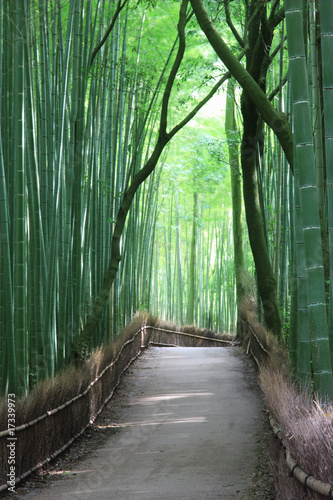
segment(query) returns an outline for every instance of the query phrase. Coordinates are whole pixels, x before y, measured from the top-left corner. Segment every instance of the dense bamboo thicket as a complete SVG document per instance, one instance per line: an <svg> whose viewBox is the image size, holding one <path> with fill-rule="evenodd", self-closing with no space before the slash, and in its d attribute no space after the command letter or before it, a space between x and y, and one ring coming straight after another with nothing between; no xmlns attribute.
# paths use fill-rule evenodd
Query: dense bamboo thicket
<svg viewBox="0 0 333 500"><path fill-rule="evenodd" d="M123 1L121 16L116 4L72 1L68 2L3 2L1 24L2 35L1 192L1 251L2 296L1 301L1 388L26 392L39 379L52 375L67 362L75 335L85 321L101 285L110 250L110 237L121 194L149 148L148 124L153 120L150 103L157 97L158 83L152 81L151 70L146 63L140 66L141 41L145 18L143 9L136 11L136 21L130 32L128 26L133 20L133 13ZM108 339L111 328L118 329L119 307L110 303L94 336L93 346ZM110 36L101 44L108 26L112 29ZM120 293L116 287L115 298ZM131 50L135 42L136 51Z"/></svg>
<svg viewBox="0 0 333 500"><path fill-rule="evenodd" d="M237 2L122 0L3 0L0 4L1 55L0 59L1 117L0 156L0 390L26 394L39 380L53 375L68 364L70 357L81 359L88 350L112 338L139 308L176 321L243 335L238 309L244 297L257 301L257 316L288 349L294 374L306 390L331 399L333 395L332 366L333 341L332 298L332 95L331 49L333 21L331 2L291 0ZM215 95L212 106L203 107Z"/></svg>
<svg viewBox="0 0 333 500"><path fill-rule="evenodd" d="M155 71L152 61L140 59L147 49L142 40L145 29L145 9L130 10L126 1L121 4L89 1L64 3L56 2L3 2L1 6L2 53L1 100L1 283L0 317L2 326L0 342L1 354L0 366L2 390L26 391L40 379L52 375L67 362L75 336L87 318L101 286L110 254L111 235L122 194L149 151L155 117L155 105L168 60ZM92 340L92 346L105 341L132 312L139 301L126 298L127 289L119 278L113 288L113 299L106 308ZM137 200L137 222L142 228L141 241L154 213L141 210L144 205L153 201L157 188L151 179ZM127 301L127 317L121 311L119 301ZM146 250L139 256L145 266L149 265ZM123 242L124 248L133 244L129 238ZM132 265L125 261L121 273ZM143 293L139 284L137 294Z"/></svg>
<svg viewBox="0 0 333 500"><path fill-rule="evenodd" d="M171 131L167 130L170 97L178 104L178 98L170 94L185 51L185 27L191 17L185 0L181 5L158 6L152 15L150 3L79 1L46 0L37 2L2 2L0 8L1 49L1 144L0 167L1 239L0 354L1 392L27 393L40 379L52 376L67 364L81 331L92 317L93 325L88 338L88 349L105 342L117 333L138 308L150 308L152 294L153 254L160 173L153 170L165 146L222 84L223 78L203 90L201 103L198 95L172 119L173 124L179 122ZM150 50L153 39L159 40L158 58L152 55ZM111 268L113 279L104 280ZM142 182L152 172L150 179L141 187Z"/></svg>
<svg viewBox="0 0 333 500"><path fill-rule="evenodd" d="M174 165L167 189L160 187L158 224L156 230L154 252L154 273L152 277L152 293L150 309L165 318L175 321L179 324L192 324L222 332L226 331L235 332L237 319L235 267L233 260L233 245L232 216L228 196L222 196L215 178L220 177L222 181L227 176L226 163L208 158L213 139L203 135L197 139L202 142L200 151L194 160L190 159L188 164L183 152L182 169ZM168 157L168 165L179 160L171 146ZM186 186L186 176L193 176L192 186ZM210 161L214 171L210 172L206 166ZM162 180L169 177L169 173L163 173ZM219 146L225 149L226 145L219 141ZM221 222L221 212L224 218Z"/></svg>

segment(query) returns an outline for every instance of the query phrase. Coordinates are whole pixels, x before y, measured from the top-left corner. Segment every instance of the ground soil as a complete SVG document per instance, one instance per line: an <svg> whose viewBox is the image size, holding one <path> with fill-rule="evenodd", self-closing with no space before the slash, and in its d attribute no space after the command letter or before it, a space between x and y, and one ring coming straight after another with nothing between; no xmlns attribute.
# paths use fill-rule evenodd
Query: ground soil
<svg viewBox="0 0 333 500"><path fill-rule="evenodd" d="M157 384L157 392L161 393L161 384L171 384L172 374L169 382L157 378L160 365L159 357L161 352L166 353L165 348L154 348L148 350L128 371L123 378L115 394L97 419L73 445L46 468L31 476L16 489L15 498L42 500L49 498L67 499L80 497L70 492L71 484L83 469L88 470L96 460L105 461L105 450L119 446L119 439L123 444L125 437L121 437L125 427L124 422L140 418L147 418L146 412L138 404L142 398L152 398L152 388ZM227 371L237 386L228 390L237 392L239 398L243 399L244 413L244 420L237 420L237 439L236 446L242 448L242 453L251 454L245 464L251 462L248 470L244 475L245 463L239 458L228 457L227 461L235 460L232 466L236 476L230 478L230 485L237 483L237 474L243 476L235 486L228 489L229 493L217 493L205 497L203 493L184 494L174 493L170 485L172 477L166 478L168 483L168 493L162 496L158 493L158 498L172 499L183 498L193 499L216 498L228 500L233 498L271 500L275 498L269 460L269 446L273 438L265 410L263 397L257 383L256 370L250 359L237 348L170 348L166 348L171 352L170 359L174 358L174 354L189 352L188 349L210 349L210 354L217 350L215 361L219 361L219 349L228 350L227 359L220 362L227 363L226 370L220 383L226 385L233 383L224 379ZM148 441L146 435L137 453L157 453L157 449L152 451L151 436L159 434L157 446L160 451L167 451L166 440L171 438L163 435L162 426L159 421L157 427L152 426L155 432L150 432ZM155 497L147 495L134 495L129 491L105 497L105 498L148 499ZM164 402L159 408L165 415L178 410ZM160 461L159 473L168 471L169 464ZM154 381L148 394L143 393L149 385L147 376ZM104 498L91 492L90 496L81 495L82 500L86 498ZM196 377L200 372L196 366L203 361L198 358L194 365ZM137 417L133 417L132 410L137 409L144 411ZM221 442L223 434L218 436L218 446L224 449L225 443ZM243 441L249 442L250 435L249 450L243 448ZM239 384L243 384L245 393L239 392ZM176 419L173 419L173 433L176 432ZM141 437L138 433L135 437L139 444ZM170 370L172 365L168 364L163 370ZM139 446L131 443L132 451ZM212 383L212 372L209 372L210 384ZM195 484L195 477L187 477ZM254 419L255 425L249 424L249 420ZM235 470L238 460L240 471ZM158 461L161 455L167 456L167 453L159 453ZM230 366L236 366L235 371L231 370ZM199 434L203 430L197 425ZM230 423L230 436L233 431ZM214 470L211 477L214 483ZM223 455L217 459L223 461ZM213 463L206 464L213 468ZM246 477L248 471L251 478ZM12 498L8 493L5 497ZM178 446L176 441L172 446ZM189 381L193 375L191 371ZM136 483L140 480L137 476Z"/></svg>

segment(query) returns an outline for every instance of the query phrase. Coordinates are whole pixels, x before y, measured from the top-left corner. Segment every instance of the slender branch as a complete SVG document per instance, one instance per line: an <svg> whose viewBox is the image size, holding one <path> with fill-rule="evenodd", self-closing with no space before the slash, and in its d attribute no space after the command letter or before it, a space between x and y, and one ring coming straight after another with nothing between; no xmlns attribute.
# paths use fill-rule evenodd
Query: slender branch
<svg viewBox="0 0 333 500"><path fill-rule="evenodd" d="M228 0L225 0L224 3L226 17L226 21L233 34L240 45L243 49L245 47L245 43L241 36L240 36L231 19L229 5L227 1Z"/></svg>
<svg viewBox="0 0 333 500"><path fill-rule="evenodd" d="M168 135L170 139L182 128L196 115L199 111L211 98L226 80L227 80L233 75L228 71L221 77L205 98L204 97L183 120L170 131ZM247 47L241 53L238 58L239 62L243 57L247 51Z"/></svg>
<svg viewBox="0 0 333 500"><path fill-rule="evenodd" d="M114 14L111 22L103 38L95 48L91 56L89 65L92 66L92 65L97 54L106 41L110 34L121 11L125 6L128 1L129 0L124 0L122 4L121 1L122 0L118 0L118 2L116 10Z"/></svg>
<svg viewBox="0 0 333 500"><path fill-rule="evenodd" d="M283 49L283 45L284 43L287 39L287 35L285 35L283 41L284 42L280 42L272 53L269 55L270 61L272 61L278 52L279 52L282 46Z"/></svg>
<svg viewBox="0 0 333 500"><path fill-rule="evenodd" d="M275 14L277 7L279 6L280 0L273 0L271 6L271 10L269 18L272 18Z"/></svg>
<svg viewBox="0 0 333 500"><path fill-rule="evenodd" d="M271 101L273 100L275 96L279 93L282 87L287 83L288 79L287 73L282 80L272 91L268 96L268 100Z"/></svg>
<svg viewBox="0 0 333 500"><path fill-rule="evenodd" d="M187 21L186 18L186 13L188 2L188 0L183 0L180 10L179 20L178 25L179 43L178 50L174 63L169 75L163 96L161 112L160 127L159 136L167 134L167 123L168 107L172 88L178 71L184 55L185 49L185 26Z"/></svg>
<svg viewBox="0 0 333 500"><path fill-rule="evenodd" d="M277 11L276 12L276 8L279 2L279 0L277 0L277 4L274 9L273 8L271 12L268 21L269 26L273 29L284 19L285 15L284 7L283 6Z"/></svg>
<svg viewBox="0 0 333 500"><path fill-rule="evenodd" d="M137 137L137 146L135 150L128 173L125 185L125 192L128 187L130 180L133 175L133 172L135 168L136 160L136 155L139 150L139 146L151 111L157 99L158 93L164 79L164 76L167 69L170 61L173 54L179 38L179 34L177 32L177 36L171 49L168 56L163 69L153 92L153 94L148 107L143 121L140 127L140 130Z"/></svg>
<svg viewBox="0 0 333 500"><path fill-rule="evenodd" d="M226 80L231 77L231 73L227 71L218 81L206 97L201 100L195 108L177 125L172 128L168 135L170 139L181 129L195 116L198 112L211 98Z"/></svg>

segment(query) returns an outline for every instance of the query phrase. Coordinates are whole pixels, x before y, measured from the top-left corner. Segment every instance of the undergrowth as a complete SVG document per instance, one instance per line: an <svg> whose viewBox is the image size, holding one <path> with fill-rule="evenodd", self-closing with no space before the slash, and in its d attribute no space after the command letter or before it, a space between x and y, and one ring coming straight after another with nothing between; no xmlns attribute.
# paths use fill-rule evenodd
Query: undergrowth
<svg viewBox="0 0 333 500"><path fill-rule="evenodd" d="M107 366L113 361L121 347L127 339L132 337L134 333L140 329L142 325L148 322L154 324L157 320L152 315L141 313L135 316L130 324L123 329L119 334L115 342L111 342L93 350L89 358L86 362L79 366L72 364L60 372L53 378L46 379L39 382L26 397L17 399L16 404L16 426L26 423L67 402L84 391L88 386L103 370ZM7 398L2 397L0 400L0 430L7 429Z"/></svg>
<svg viewBox="0 0 333 500"><path fill-rule="evenodd" d="M259 381L265 397L267 408L283 434L289 450L293 459L306 474L311 475L324 482L333 485L333 405L323 406L317 399L311 400L309 396L300 390L292 376L285 348L279 344L275 337L258 322L252 305L244 302L242 310L242 316L245 332L244 347L251 352L259 365ZM290 500L305 499L323 499L322 495L309 489L304 490L304 486L290 475L290 471L285 460L285 450L277 437L270 451L271 464L277 499Z"/></svg>

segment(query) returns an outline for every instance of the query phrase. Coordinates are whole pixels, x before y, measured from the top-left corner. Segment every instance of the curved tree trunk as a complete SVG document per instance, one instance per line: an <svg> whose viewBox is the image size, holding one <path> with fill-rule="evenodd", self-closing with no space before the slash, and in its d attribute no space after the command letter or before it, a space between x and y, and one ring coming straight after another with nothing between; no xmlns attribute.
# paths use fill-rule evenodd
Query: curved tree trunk
<svg viewBox="0 0 333 500"><path fill-rule="evenodd" d="M258 84L258 80L253 77L253 72L249 70L249 65L246 70L226 44L211 20L205 8L202 0L190 0L194 12L201 28L218 56L253 102L260 113L263 119L276 135L284 151L290 165L293 169L293 141L291 128L286 115L276 110L267 97L265 93ZM275 27L283 18L276 14L273 19L269 19L266 23L265 29L272 35ZM257 19L251 23L251 27L257 23ZM255 7L258 2L250 2ZM266 5L263 1L263 9ZM265 70L267 73L268 65ZM244 50L248 50L247 46Z"/></svg>
<svg viewBox="0 0 333 500"><path fill-rule="evenodd" d="M275 335L280 336L282 327L278 303L277 290L277 286L269 256L265 238L263 218L260 205L256 165L257 161L258 114L255 107L247 94L243 93L242 99L243 131L241 150L241 162L243 177L243 193L246 213L246 217L250 243L257 273L258 289L263 305L265 322L267 326Z"/></svg>
<svg viewBox="0 0 333 500"><path fill-rule="evenodd" d="M285 116L274 108L265 94L265 78L270 61L269 52L275 26L281 21L282 17L274 14L272 18L267 18L267 6L263 3L261 8L257 10L257 2L253 0L249 3L247 18L253 20L248 25L246 61L246 70L239 62L225 43L210 19L204 7L202 0L190 0L198 21L207 38L219 57L243 88L242 103L243 125L244 126L241 150L241 160L243 176L243 189L247 223L251 247L257 272L259 293L263 303L265 320L268 327L275 335L280 336L282 327L277 296L277 287L269 257L264 234L263 219L259 202L258 182L256 173L259 135L262 127L258 124L259 112L263 119L272 129L276 134L291 166L293 162L293 144L290 126Z"/></svg>
<svg viewBox="0 0 333 500"><path fill-rule="evenodd" d="M124 229L127 215L131 207L135 195L140 185L145 181L155 168L157 163L164 148L176 133L188 123L211 97L212 97L229 75L224 75L215 85L212 89L192 110L186 117L168 132L167 131L168 107L172 88L185 51L185 26L189 19L186 15L188 0L183 0L180 9L180 14L178 26L179 40L179 45L177 54L169 75L163 95L158 138L156 145L150 157L141 170L135 174L130 185L124 194L120 205L111 241L111 257L108 268L105 274L102 286L96 300L93 310L80 334L74 343L72 351L72 359L82 359L86 353L93 333L99 321L109 296L111 288L117 274L121 258L120 243Z"/></svg>
<svg viewBox="0 0 333 500"><path fill-rule="evenodd" d="M282 330L282 324L278 302L277 285L269 255L265 235L263 214L260 206L257 171L259 148L263 148L263 137L262 122L260 118L259 111L249 93L244 90L242 98L243 133L241 151L241 161L243 176L243 192L250 243L256 267L259 294L263 305L265 323L272 333L279 337ZM273 37L273 25L268 23L266 7L264 5L258 13L255 21L251 23L248 31L249 49L246 55L247 69L258 86L265 93L265 86L266 76L269 65L269 50ZM257 2L252 0L247 14L248 18L252 17L257 8Z"/></svg>

